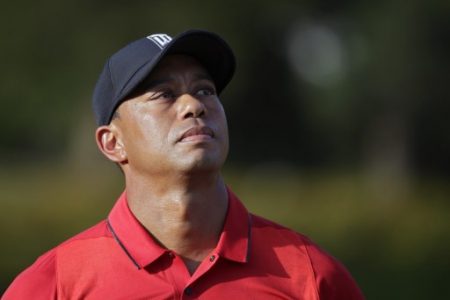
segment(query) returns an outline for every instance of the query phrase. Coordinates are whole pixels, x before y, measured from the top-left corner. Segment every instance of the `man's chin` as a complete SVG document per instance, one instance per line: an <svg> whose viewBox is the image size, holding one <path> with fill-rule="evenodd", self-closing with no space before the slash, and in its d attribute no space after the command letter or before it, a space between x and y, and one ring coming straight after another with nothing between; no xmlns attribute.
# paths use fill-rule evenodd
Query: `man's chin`
<svg viewBox="0 0 450 300"><path fill-rule="evenodd" d="M207 155L197 155L189 158L185 157L180 163L181 170L180 171L188 173L207 172L215 172L220 171L225 159L220 159L216 157L212 157Z"/></svg>

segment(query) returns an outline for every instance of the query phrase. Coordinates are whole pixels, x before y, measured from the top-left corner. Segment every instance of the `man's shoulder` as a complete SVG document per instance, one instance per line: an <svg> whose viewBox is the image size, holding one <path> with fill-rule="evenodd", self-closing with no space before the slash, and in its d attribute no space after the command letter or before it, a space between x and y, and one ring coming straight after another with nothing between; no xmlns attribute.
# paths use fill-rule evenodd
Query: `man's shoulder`
<svg viewBox="0 0 450 300"><path fill-rule="evenodd" d="M281 249L277 251L283 251L284 248L290 255L297 253L312 264L321 264L327 261L327 265L337 263L337 260L335 259L311 240L308 236L275 222L259 216L251 214L252 224L252 241L267 247Z"/></svg>
<svg viewBox="0 0 450 300"><path fill-rule="evenodd" d="M112 237L112 236L108 228L107 221L103 220L101 221L95 225L79 233L68 239L56 247L54 248L57 249L63 247L65 247L76 241L79 241L99 238L104 237Z"/></svg>
<svg viewBox="0 0 450 300"><path fill-rule="evenodd" d="M275 242L278 246L283 245L290 248L295 248L304 253L308 257L312 264L318 264L322 267L323 266L332 269L336 263L340 264L337 260L315 243L306 235L284 226L275 222L256 215L251 214L252 222L252 233L256 234L263 239L268 246L272 246L271 241Z"/></svg>
<svg viewBox="0 0 450 300"><path fill-rule="evenodd" d="M109 238L111 237L105 220L104 220L70 238L38 257L34 263L17 276L1 299L52 299L56 293L57 270L56 269L58 253L72 247L75 244L79 242L93 240L104 237Z"/></svg>
<svg viewBox="0 0 450 300"><path fill-rule="evenodd" d="M284 264L286 269L291 268L294 263L294 272L301 268L301 273L310 272L314 279L315 284L317 288L317 292L321 299L329 299L334 298L341 299L363 299L361 292L349 272L338 260L328 253L315 243L307 236L277 223L256 215L251 214L252 224L252 241L257 243L258 253L264 248L270 248L277 252L276 256L279 263ZM342 298L336 296L342 296Z"/></svg>
<svg viewBox="0 0 450 300"><path fill-rule="evenodd" d="M55 257L59 251L69 248L76 242L91 240L100 238L105 237L112 237L112 236L108 229L106 220L102 220L102 221L86 229L64 241L55 247L51 249L42 255L33 263L29 269L35 267L33 268L39 269L49 265L54 264Z"/></svg>
<svg viewBox="0 0 450 300"><path fill-rule="evenodd" d="M301 233L300 233L280 224L260 216L254 214L250 214L251 219L252 233L254 233L263 236L265 241L272 240L272 239L278 243L282 241L286 241L286 245L295 246L304 246L309 240L309 238Z"/></svg>
<svg viewBox="0 0 450 300"><path fill-rule="evenodd" d="M279 243L282 241L285 241L287 246L291 246L304 248L308 251L308 255L312 249L312 255L321 257L334 259L326 252L316 244L306 235L278 223L257 215L250 214L252 223L253 232L257 232L258 234L263 236L265 240L269 239L273 239Z"/></svg>

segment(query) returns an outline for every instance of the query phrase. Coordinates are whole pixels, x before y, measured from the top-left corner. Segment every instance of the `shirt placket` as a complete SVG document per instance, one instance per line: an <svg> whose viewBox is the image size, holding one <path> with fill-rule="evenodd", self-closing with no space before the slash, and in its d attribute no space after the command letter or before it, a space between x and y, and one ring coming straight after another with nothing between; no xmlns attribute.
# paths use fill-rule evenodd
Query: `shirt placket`
<svg viewBox="0 0 450 300"><path fill-rule="evenodd" d="M189 280L185 286L181 299L196 299L199 295L196 289L196 285L201 277L207 276L207 274L215 265L218 261L219 257L217 253L212 253L205 258Z"/></svg>
<svg viewBox="0 0 450 300"><path fill-rule="evenodd" d="M205 258L197 269L191 277L184 262L179 256L172 252L169 252L168 255L173 259L172 266L169 271L169 278L171 279L175 292L174 299L195 299L199 296L196 289L196 284L200 277L205 276L208 271L215 265L219 257L215 252L211 254Z"/></svg>

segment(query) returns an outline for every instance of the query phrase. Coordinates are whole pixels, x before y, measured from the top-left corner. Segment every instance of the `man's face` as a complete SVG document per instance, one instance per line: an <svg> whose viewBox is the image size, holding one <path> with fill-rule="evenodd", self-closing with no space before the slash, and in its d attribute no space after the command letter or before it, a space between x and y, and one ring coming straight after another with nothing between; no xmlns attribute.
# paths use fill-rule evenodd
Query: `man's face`
<svg viewBox="0 0 450 300"><path fill-rule="evenodd" d="M117 129L118 137L122 143L127 157L125 164L129 168L141 173L161 174L219 170L226 158L228 151L228 133L225 114L215 90L215 86L208 73L194 58L183 55L169 55L161 61L144 82L132 98L123 102L117 110L118 116L111 122Z"/></svg>

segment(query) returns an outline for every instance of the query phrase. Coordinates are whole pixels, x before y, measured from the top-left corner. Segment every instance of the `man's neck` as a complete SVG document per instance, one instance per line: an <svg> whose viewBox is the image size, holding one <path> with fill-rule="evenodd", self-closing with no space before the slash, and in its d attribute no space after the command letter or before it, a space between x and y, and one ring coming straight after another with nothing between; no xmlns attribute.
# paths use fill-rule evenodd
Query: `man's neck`
<svg viewBox="0 0 450 300"><path fill-rule="evenodd" d="M179 177L174 180L167 180L163 183L150 180L139 180L127 181L127 199L131 210L136 217L151 234L165 247L172 250L182 257L191 274L192 274L201 261L214 249L218 241L223 225L227 209L228 197L225 185L220 174L207 176L203 174L199 177L192 177L183 178Z"/></svg>

